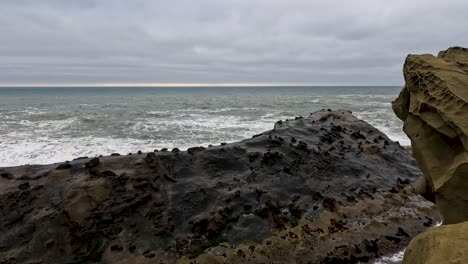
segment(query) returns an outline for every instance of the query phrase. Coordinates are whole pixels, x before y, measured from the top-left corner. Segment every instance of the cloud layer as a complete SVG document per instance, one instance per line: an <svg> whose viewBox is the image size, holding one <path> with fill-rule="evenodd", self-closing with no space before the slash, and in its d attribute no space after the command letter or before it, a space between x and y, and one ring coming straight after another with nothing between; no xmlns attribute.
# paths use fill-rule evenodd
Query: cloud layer
<svg viewBox="0 0 468 264"><path fill-rule="evenodd" d="M369 0L340 1L284 0L186 0L161 1L143 0L85 0L75 1L53 0L1 0L0 5L0 84L13 83L194 83L292 83L354 85L398 85L402 83L401 69L404 58L408 53L435 53L450 46L468 46L467 16L468 2L463 0L435 1L431 0L393 1Z"/></svg>

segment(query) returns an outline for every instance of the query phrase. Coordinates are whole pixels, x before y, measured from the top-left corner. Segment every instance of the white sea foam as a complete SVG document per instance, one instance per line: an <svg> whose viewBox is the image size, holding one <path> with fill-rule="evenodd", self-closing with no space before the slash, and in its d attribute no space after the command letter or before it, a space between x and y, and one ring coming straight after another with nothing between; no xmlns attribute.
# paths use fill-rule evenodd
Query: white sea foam
<svg viewBox="0 0 468 264"><path fill-rule="evenodd" d="M395 254L390 256L386 256L381 258L377 260L374 264L398 264L402 263L404 255L406 248L401 251Z"/></svg>
<svg viewBox="0 0 468 264"><path fill-rule="evenodd" d="M176 147L183 149L197 145L219 144L221 142L231 142L248 138L253 135L273 128L273 123L284 116L282 112L267 113L259 117L250 117L230 115L215 115L208 113L203 114L182 112L176 112L171 116L165 115L165 111L152 111L162 115L159 117L149 116L123 122L127 124L116 128L121 135L100 133L100 135L78 136L73 136L73 129L77 122L89 123L92 118L82 117L75 117L59 120L45 120L33 121L29 120L9 121L2 124L1 128L15 124L21 128L0 135L0 166L12 166L26 164L43 164L68 160L82 156L108 155L115 152L124 154L140 150L145 151L151 151L156 148L171 148ZM369 122L385 133L393 140L398 140L403 146L410 143L403 133L394 133L394 128L385 120L378 119L375 113L356 114L357 116ZM229 111L225 107L223 111Z"/></svg>
<svg viewBox="0 0 468 264"><path fill-rule="evenodd" d="M223 91L215 91L205 96L193 96L193 94L168 91L168 95L141 94L137 96L128 96L129 92L104 95L97 91L93 94L88 90L82 94L77 89L73 95L60 96L60 100L50 100L54 97L43 96L39 90L32 91L30 96L20 95L12 98L0 97L0 167L25 164L58 162L84 156L106 155L115 152L123 154L140 150L147 151L162 147L183 149L193 146L238 141L273 128L274 122L280 119L290 119L298 115L305 115L323 108L350 109L359 117L373 125L388 135L391 139L399 141L403 145L408 145L409 141L401 130L401 122L392 114L388 98L396 97L398 91L374 94L371 88L367 94L340 94L328 87L326 92L317 93L312 90L290 90L252 95L248 93L223 94Z"/></svg>
<svg viewBox="0 0 468 264"><path fill-rule="evenodd" d="M362 111L357 111L353 113L356 117L364 120L378 129L388 136L391 140L399 142L402 146L409 146L411 143L409 139L403 131L401 121L394 116L389 114L389 110L384 108L382 109L374 109Z"/></svg>
<svg viewBox="0 0 468 264"><path fill-rule="evenodd" d="M402 263L406 249L406 248L392 255L382 257L374 262L374 264L398 264ZM433 226L436 227L441 226L442 224L442 222L440 222Z"/></svg>
<svg viewBox="0 0 468 264"><path fill-rule="evenodd" d="M74 137L57 135L70 133L69 126L78 120L84 121L75 117L63 120L45 121L36 121L22 120L17 123L28 129L19 130L0 135L0 166L13 166L27 164L43 164L61 162L83 156L89 156L108 155L115 152L123 154L133 153L139 150L146 152L165 147L170 149L176 147L183 150L196 145L206 146L210 144L218 144L222 142L231 142L240 140L250 137L255 134L273 128L273 119L270 118L271 114L264 115L258 120L243 120L246 118L235 116L215 116L196 114L191 114L182 118L169 118L161 119L149 117L134 121L132 125L122 128L123 133L128 137L114 137L110 134L108 137L96 136ZM170 131L171 135L159 138L157 136Z"/></svg>

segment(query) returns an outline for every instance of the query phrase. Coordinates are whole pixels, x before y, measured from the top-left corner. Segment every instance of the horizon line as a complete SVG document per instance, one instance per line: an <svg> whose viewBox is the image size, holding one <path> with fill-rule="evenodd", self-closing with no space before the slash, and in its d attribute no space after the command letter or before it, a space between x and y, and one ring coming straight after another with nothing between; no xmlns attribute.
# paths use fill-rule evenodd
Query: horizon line
<svg viewBox="0 0 468 264"><path fill-rule="evenodd" d="M319 86L331 87L336 86L351 86L349 87L358 86L402 86L402 84L396 85L384 85L362 84L345 85L341 84L319 84L297 83L91 83L73 84L69 83L57 84L43 84L0 84L0 88L48 88L57 88L80 87L86 88L87 87L156 87L272 87L287 86L296 87Z"/></svg>

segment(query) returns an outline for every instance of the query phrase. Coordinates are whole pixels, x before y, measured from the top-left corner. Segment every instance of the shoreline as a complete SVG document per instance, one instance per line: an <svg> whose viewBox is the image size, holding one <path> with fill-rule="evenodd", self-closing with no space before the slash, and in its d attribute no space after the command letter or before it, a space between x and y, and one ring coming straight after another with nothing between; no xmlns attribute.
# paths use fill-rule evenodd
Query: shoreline
<svg viewBox="0 0 468 264"><path fill-rule="evenodd" d="M162 149L154 152L86 158L58 164L0 168L0 196L5 208L15 207L0 219L1 226L9 227L5 237L18 237L17 233L31 225L46 225L48 232L43 233L44 227L27 234L33 246L29 251L15 251L16 240L0 241L7 244L7 252L18 252L15 258L21 263L31 256L48 261L102 261L115 262L125 259L132 262L150 255L156 259L183 263L197 259L202 262L209 258L219 258L229 264L268 256L280 262L286 259L309 259L317 261L370 261L400 250L417 234L440 218L431 204L412 192L412 184L421 173L406 149L392 141L380 131L344 110L322 110L305 117L297 117L293 120L276 122L273 129L241 141L209 147L191 147L187 151ZM57 255L43 256L43 244L36 239L53 243L53 250ZM102 245L90 251L79 249L89 248L90 242ZM71 241L70 237L87 237ZM65 250L66 254L58 254L59 249ZM19 195L25 197L19 200L13 198ZM78 253L66 249L77 248ZM60 237L53 234L66 233Z"/></svg>

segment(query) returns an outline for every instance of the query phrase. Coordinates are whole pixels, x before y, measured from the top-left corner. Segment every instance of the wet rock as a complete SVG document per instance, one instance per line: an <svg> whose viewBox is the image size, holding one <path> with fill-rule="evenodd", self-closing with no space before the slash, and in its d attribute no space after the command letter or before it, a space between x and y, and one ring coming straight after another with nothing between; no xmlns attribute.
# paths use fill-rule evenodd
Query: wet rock
<svg viewBox="0 0 468 264"><path fill-rule="evenodd" d="M65 170L70 168L73 166L68 162L64 162L66 163L63 163L59 165L54 169L58 170Z"/></svg>
<svg viewBox="0 0 468 264"><path fill-rule="evenodd" d="M55 244L55 241L53 239L49 239L51 240L46 241L45 245L47 249L48 248L52 248Z"/></svg>
<svg viewBox="0 0 468 264"><path fill-rule="evenodd" d="M406 232L403 228L399 227L397 232L396 235L399 236L406 237L410 237L410 235L406 233Z"/></svg>
<svg viewBox="0 0 468 264"><path fill-rule="evenodd" d="M216 256L222 256L226 257L229 252L229 248L228 248L225 246L218 246L216 247L210 248L208 251L208 253Z"/></svg>
<svg viewBox="0 0 468 264"><path fill-rule="evenodd" d="M104 171L100 173L104 176L111 177L116 177L117 175L112 171Z"/></svg>
<svg viewBox="0 0 468 264"><path fill-rule="evenodd" d="M194 155L194 154L202 151L206 148L202 147L193 147L188 149L187 148L187 152L192 155Z"/></svg>
<svg viewBox="0 0 468 264"><path fill-rule="evenodd" d="M94 158L89 161L90 162L85 163L85 166L88 168L93 168L97 167L100 163L100 162L99 158Z"/></svg>
<svg viewBox="0 0 468 264"><path fill-rule="evenodd" d="M324 199L322 203L323 207L332 212L335 212L337 209L336 200L328 197Z"/></svg>
<svg viewBox="0 0 468 264"><path fill-rule="evenodd" d="M112 251L123 251L123 247L121 245L115 244L113 246L112 244L110 248L111 250Z"/></svg>
<svg viewBox="0 0 468 264"><path fill-rule="evenodd" d="M151 153L148 153L145 159L145 160L150 167L153 168L157 168L159 165L159 159L157 155L153 152L149 152Z"/></svg>
<svg viewBox="0 0 468 264"><path fill-rule="evenodd" d="M14 175L12 173L8 172L1 172L0 175L2 178L7 179L9 180L14 179Z"/></svg>
<svg viewBox="0 0 468 264"><path fill-rule="evenodd" d="M207 149L191 148L186 151L170 152L165 149L136 156L124 156L73 162L73 167L68 171L55 171L57 164L28 166L0 169L3 174L7 171L22 176L18 184L8 187L13 182L3 180L7 187L0 190L0 259L13 256L21 263L35 262L52 263L115 263L116 259L136 258L148 262L161 260L172 264L185 257L202 264L205 257L224 259L226 263L239 263L239 257L247 264L262 255L283 264L291 259L307 259L315 264L336 258L343 261L375 260L375 247L379 247L378 254L400 250L410 238L394 234L400 226L410 235L416 234L431 223L425 216L438 221L430 209L419 210L416 203L404 205L415 211L416 217L395 213L392 219L368 221L384 217L387 211L400 209L403 193L409 197L408 191L420 173L408 152L390 141L384 150L383 142L387 137L345 111L319 111L307 117L286 121L274 129L245 140ZM382 138L374 153L359 152L359 141L363 150L366 143L352 138L350 131L358 131L367 138ZM33 188L21 190L15 186L28 181ZM53 240L55 244L45 251L47 240ZM369 251L365 250L364 239L368 240ZM293 250L300 244L303 251ZM369 137L366 131L373 131L373 136ZM388 192L394 186L396 193ZM356 254L355 246L362 251Z"/></svg>
<svg viewBox="0 0 468 264"><path fill-rule="evenodd" d="M30 186L29 182L24 182L26 183L23 183L19 185L18 184L18 189L21 190L26 190L30 188Z"/></svg>

